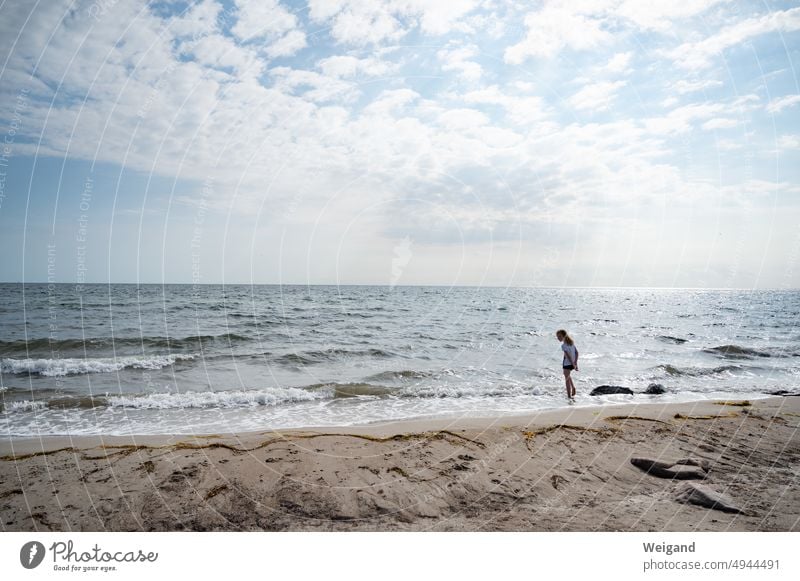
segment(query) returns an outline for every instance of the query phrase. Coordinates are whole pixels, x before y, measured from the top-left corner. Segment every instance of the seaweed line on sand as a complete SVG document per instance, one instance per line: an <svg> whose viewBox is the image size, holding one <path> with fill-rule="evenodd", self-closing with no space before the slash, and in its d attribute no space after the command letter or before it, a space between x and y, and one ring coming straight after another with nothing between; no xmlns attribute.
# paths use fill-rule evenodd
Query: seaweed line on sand
<svg viewBox="0 0 800 581"><path fill-rule="evenodd" d="M710 415L690 416L678 413L674 414L674 419L689 420L711 420L727 418L732 418L739 417L740 414L733 412L733 413L714 415Z"/></svg>
<svg viewBox="0 0 800 581"><path fill-rule="evenodd" d="M546 434L553 431L560 430L570 430L574 431L596 433L605 436L607 436L614 432L619 431L615 428L593 428L564 424L559 424L533 430L524 431L523 436L528 440L532 439L537 436Z"/></svg>
<svg viewBox="0 0 800 581"><path fill-rule="evenodd" d="M666 421L658 419L653 418L649 418L638 416L610 416L604 418L603 417L604 421L609 421L613 422L630 420L641 421L646 421L670 425L670 423Z"/></svg>
<svg viewBox="0 0 800 581"><path fill-rule="evenodd" d="M247 453L262 449L276 443L289 440L310 439L325 437L347 437L361 439L381 443L397 441L422 440L459 440L467 442L481 448L485 448L485 444L447 430L407 434L401 434L385 437L372 436L363 434L329 433L291 434L277 438L272 438L264 441L251 448L244 448L220 442L214 442L203 444L180 442L175 444L157 445L132 444L120 445L111 445L105 444L91 449L114 450L102 456L88 456L85 451L70 447L18 455L8 455L0 457L0 461L16 461L55 454L62 452L81 453L86 460L99 460L117 456L127 456L134 452L146 450L194 450L220 448L227 449L235 453Z"/></svg>

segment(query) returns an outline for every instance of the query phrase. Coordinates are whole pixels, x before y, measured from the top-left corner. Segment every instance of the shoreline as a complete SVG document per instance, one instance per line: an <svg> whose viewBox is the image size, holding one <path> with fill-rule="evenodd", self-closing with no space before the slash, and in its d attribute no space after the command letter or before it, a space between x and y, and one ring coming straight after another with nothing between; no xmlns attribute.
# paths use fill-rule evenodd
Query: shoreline
<svg viewBox="0 0 800 581"><path fill-rule="evenodd" d="M578 530L583 531L646 530L800 530L800 397L770 397L746 402L630 403L554 409L533 413L476 418L416 419L359 426L324 427L225 434L166 436L59 436L0 439L0 512L3 530L27 531L68 530L92 531L201 530ZM740 512L727 512L677 500L693 482L659 478L630 464L634 456L668 464L688 458L703 462L708 469L697 477L698 490L716 492Z"/></svg>
<svg viewBox="0 0 800 581"><path fill-rule="evenodd" d="M169 434L164 433L112 434L49 434L37 436L0 434L0 457L13 453L12 442L16 450L49 450L54 446L53 442L81 447L109 442L120 443L124 442L153 444L178 442L182 438L192 438L210 436L230 438L245 437L258 434L315 431L377 432L393 426L401 430L412 426L416 429L422 429L426 426L442 426L453 425L472 428L508 420L517 423L556 421L563 416L582 418L589 409L596 416L598 411L616 408L639 407L692 406L718 405L721 401L761 401L786 397L800 396L799 392L785 394L755 393L733 394L729 397L718 396L707 399L690 399L679 401L674 400L654 402L650 400L611 402L584 400L580 403L516 412L487 413L479 415L466 415L455 412L445 412L440 415L430 414L397 419L372 420L366 423L344 424L313 424L273 428ZM647 395L642 392L634 395Z"/></svg>

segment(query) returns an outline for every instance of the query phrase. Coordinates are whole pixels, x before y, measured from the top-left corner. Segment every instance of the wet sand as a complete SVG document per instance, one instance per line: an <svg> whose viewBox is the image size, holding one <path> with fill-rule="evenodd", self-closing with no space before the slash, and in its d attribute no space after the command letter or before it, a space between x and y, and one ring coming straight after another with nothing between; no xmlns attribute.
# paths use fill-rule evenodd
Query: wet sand
<svg viewBox="0 0 800 581"><path fill-rule="evenodd" d="M341 530L390 531L800 531L800 397L777 397L749 402L716 402L576 407L520 416L455 420L417 420L359 427L321 428L226 435L17 439L0 441L0 515L3 531L336 531ZM657 477L630 463L632 458L651 460L682 474L676 478ZM722 501L711 507L702 504L705 492ZM695 464L672 464L690 458ZM687 486L699 486L700 494Z"/></svg>

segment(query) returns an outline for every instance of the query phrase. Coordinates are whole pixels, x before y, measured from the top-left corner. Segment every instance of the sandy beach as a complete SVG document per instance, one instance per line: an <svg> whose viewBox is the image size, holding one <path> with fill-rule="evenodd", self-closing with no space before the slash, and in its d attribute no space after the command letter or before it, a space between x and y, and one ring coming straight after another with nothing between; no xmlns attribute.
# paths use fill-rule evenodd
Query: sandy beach
<svg viewBox="0 0 800 581"><path fill-rule="evenodd" d="M673 404L631 404L546 411L531 415L459 420L418 420L357 427L272 431L232 435L7 439L0 444L0 510L3 531L396 531L800 531L800 397L777 397L763 400Z"/></svg>

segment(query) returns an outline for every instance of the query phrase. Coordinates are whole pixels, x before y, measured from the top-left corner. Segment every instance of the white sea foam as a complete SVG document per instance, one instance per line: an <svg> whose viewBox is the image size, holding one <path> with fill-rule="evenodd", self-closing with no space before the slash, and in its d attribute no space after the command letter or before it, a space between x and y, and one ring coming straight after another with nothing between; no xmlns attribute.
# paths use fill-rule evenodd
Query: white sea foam
<svg viewBox="0 0 800 581"><path fill-rule="evenodd" d="M122 370L127 368L153 370L163 368L182 360L191 360L195 356L189 355L170 354L157 356L86 359L69 358L63 359L1 359L0 364L0 369L3 373L14 374L20 374L29 373L42 376L53 377L93 373L108 373Z"/></svg>
<svg viewBox="0 0 800 581"><path fill-rule="evenodd" d="M111 407L118 407L142 409L220 408L230 408L264 406L271 406L286 403L327 399L332 398L332 390L323 390L309 391L297 388L271 388L267 390L251 391L191 391L180 393L159 393L140 396L113 396L108 398L108 402Z"/></svg>
<svg viewBox="0 0 800 581"><path fill-rule="evenodd" d="M32 401L27 400L23 401L19 401L6 403L4 411L8 413L40 411L47 408L47 403L43 401Z"/></svg>
<svg viewBox="0 0 800 581"><path fill-rule="evenodd" d="M453 384L441 383L440 384L412 386L403 391L403 395L407 397L430 398L459 398L482 397L507 397L533 395L540 391L522 384L477 385L468 383Z"/></svg>

